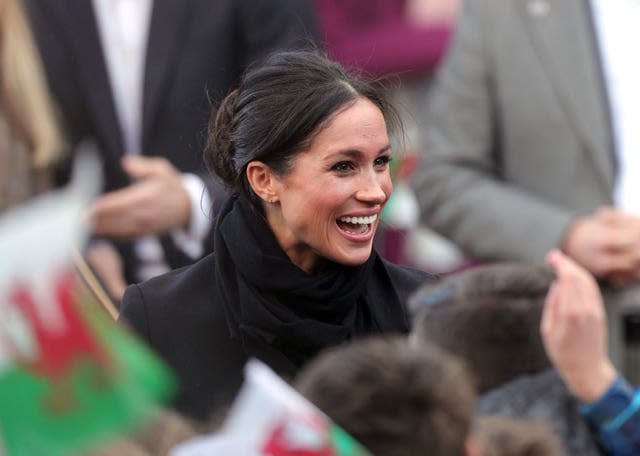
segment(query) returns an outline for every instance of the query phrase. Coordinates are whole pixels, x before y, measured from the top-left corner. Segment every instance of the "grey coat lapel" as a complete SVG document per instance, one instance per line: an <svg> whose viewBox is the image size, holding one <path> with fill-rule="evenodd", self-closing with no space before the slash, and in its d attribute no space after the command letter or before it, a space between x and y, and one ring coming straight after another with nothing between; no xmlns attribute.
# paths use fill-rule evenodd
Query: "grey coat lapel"
<svg viewBox="0 0 640 456"><path fill-rule="evenodd" d="M612 190L615 173L615 162L613 153L607 96L603 86L596 42L594 38L589 6L587 0L521 0L519 4L526 28L554 87L559 101L584 144L586 152L593 162L601 177L601 183Z"/></svg>

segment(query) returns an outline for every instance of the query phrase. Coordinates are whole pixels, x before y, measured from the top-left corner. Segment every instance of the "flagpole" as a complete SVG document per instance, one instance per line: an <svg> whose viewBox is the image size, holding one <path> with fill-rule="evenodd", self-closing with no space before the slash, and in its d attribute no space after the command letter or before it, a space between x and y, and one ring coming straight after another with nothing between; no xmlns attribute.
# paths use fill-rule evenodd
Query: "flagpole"
<svg viewBox="0 0 640 456"><path fill-rule="evenodd" d="M75 267L83 281L102 307L106 310L113 320L117 320L119 316L119 312L116 308L112 300L108 295L90 267L76 248L72 249L72 258Z"/></svg>

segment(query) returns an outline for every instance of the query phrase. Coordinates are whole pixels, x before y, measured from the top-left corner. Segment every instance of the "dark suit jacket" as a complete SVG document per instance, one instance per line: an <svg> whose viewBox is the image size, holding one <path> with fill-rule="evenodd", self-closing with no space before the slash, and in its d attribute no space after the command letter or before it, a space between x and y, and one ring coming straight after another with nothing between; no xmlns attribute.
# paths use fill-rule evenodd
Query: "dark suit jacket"
<svg viewBox="0 0 640 456"><path fill-rule="evenodd" d="M266 344L243 347L240 342L231 338L224 310L214 286L214 274L215 256L211 254L193 265L169 273L138 285L131 285L123 297L121 318L132 326L166 361L175 371L180 381L180 390L175 402L176 409L186 415L199 419L203 419L220 407L230 404L242 383L244 365L249 357L257 357L285 377L291 378L298 369L281 353ZM432 276L422 271L384 262L387 271L400 302L406 303L409 294ZM373 278L369 279L367 293L372 296L381 296L379 289L382 282Z"/></svg>
<svg viewBox="0 0 640 456"><path fill-rule="evenodd" d="M317 32L311 9L306 0L154 0L150 26L144 79L142 149L144 155L166 157L181 171L205 175L202 152L210 110L207 94L215 101L220 100L236 85L242 72L248 64L279 48L300 45L308 36L315 37ZM90 0L25 0L51 88L61 109L66 127L73 143L89 138L95 140L103 153L105 192L123 187L131 182L118 163L123 154L123 143L96 24ZM170 265L176 267L188 261L167 238L162 242Z"/></svg>

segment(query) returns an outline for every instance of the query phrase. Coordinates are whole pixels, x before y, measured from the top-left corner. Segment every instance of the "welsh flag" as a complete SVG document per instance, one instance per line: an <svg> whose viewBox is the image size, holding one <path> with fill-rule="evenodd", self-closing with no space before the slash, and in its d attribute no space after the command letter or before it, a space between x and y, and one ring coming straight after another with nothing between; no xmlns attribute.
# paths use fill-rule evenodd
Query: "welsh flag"
<svg viewBox="0 0 640 456"><path fill-rule="evenodd" d="M372 456L369 452L334 423L323 413L293 389L262 363L251 359L245 368L245 382L232 407L221 431L213 435L199 438L179 445L172 451L171 456L206 456L229 455L258 456Z"/></svg>
<svg viewBox="0 0 640 456"><path fill-rule="evenodd" d="M87 236L81 223L85 210L100 184L98 163L93 154L83 154L76 164L73 183L64 190L40 197L0 218L0 387L0 455L61 455L75 452L106 440L111 435L127 431L145 418L153 404L168 397L173 388L173 377L151 352L113 322L91 299L74 274L71 256L74 247L79 247Z"/></svg>

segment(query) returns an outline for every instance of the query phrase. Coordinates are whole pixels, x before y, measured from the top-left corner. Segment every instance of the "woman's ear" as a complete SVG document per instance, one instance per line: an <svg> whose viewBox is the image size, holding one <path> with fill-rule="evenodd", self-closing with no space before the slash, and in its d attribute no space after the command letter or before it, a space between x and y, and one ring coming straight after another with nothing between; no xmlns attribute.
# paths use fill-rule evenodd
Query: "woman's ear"
<svg viewBox="0 0 640 456"><path fill-rule="evenodd" d="M268 203L276 203L279 199L279 181L277 177L270 167L261 161L252 161L247 165L246 172L248 182L254 192L264 201Z"/></svg>

